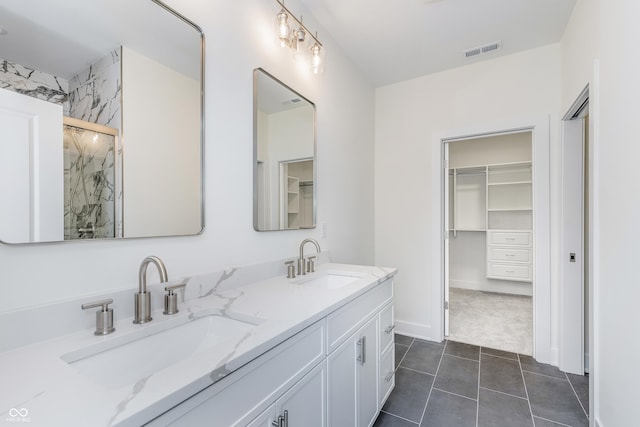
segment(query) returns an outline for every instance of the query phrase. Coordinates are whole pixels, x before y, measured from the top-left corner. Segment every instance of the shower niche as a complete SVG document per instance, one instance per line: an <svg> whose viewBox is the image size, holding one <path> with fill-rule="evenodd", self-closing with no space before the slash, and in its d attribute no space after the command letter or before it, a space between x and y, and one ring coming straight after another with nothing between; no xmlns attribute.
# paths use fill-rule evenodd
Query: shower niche
<svg viewBox="0 0 640 427"><path fill-rule="evenodd" d="M121 184L119 177L118 130L116 129L77 119L65 117L63 121L64 199L64 240L105 238L122 237L122 230L115 225L120 223L121 192L119 188Z"/></svg>

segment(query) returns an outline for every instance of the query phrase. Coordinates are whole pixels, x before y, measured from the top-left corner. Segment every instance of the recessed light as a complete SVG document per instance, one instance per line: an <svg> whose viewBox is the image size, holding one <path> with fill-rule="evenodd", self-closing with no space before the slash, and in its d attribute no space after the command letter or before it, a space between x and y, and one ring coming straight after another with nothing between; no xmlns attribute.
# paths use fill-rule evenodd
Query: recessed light
<svg viewBox="0 0 640 427"><path fill-rule="evenodd" d="M8 34L8 30L4 27L1 24L0 27L0 36L3 36Z"/></svg>

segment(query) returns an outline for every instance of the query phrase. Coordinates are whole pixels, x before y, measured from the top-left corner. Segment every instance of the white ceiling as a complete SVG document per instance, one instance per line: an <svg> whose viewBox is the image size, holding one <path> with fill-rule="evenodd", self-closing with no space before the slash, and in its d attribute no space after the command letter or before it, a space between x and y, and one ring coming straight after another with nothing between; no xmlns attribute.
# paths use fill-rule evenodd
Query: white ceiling
<svg viewBox="0 0 640 427"><path fill-rule="evenodd" d="M576 0L300 0L376 87L452 68L557 42L561 39ZM469 59L465 58L463 51L500 40L503 46L500 51ZM327 67L330 67L331 51L327 51Z"/></svg>

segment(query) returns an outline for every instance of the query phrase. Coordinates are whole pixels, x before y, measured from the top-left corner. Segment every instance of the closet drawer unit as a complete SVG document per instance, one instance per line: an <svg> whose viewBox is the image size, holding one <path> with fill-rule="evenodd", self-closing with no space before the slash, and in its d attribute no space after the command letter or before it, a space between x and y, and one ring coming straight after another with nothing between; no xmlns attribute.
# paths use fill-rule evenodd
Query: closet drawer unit
<svg viewBox="0 0 640 427"><path fill-rule="evenodd" d="M491 278L526 281L532 281L532 268L531 264L514 264L490 262L488 264L487 278Z"/></svg>
<svg viewBox="0 0 640 427"><path fill-rule="evenodd" d="M489 231L489 236L487 244L491 245L508 245L527 246L531 246L532 242L532 237L531 232L527 231Z"/></svg>
<svg viewBox="0 0 640 427"><path fill-rule="evenodd" d="M384 352L390 344L391 345L394 341L394 330L395 328L393 316L393 304L388 304L380 313L379 322L380 328L379 332L380 352Z"/></svg>
<svg viewBox="0 0 640 427"><path fill-rule="evenodd" d="M532 261L532 252L530 248L508 247L504 247L488 246L488 261L495 261L522 262L527 263Z"/></svg>

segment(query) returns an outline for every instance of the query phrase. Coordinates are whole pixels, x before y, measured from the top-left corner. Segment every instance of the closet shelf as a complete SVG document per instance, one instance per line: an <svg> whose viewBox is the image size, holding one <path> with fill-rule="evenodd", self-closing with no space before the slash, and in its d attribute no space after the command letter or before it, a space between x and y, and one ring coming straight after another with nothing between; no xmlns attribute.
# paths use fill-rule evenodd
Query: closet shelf
<svg viewBox="0 0 640 427"><path fill-rule="evenodd" d="M487 209L487 211L492 212L501 212L520 211L530 211L533 209L529 207L530 208L512 208L492 209Z"/></svg>
<svg viewBox="0 0 640 427"><path fill-rule="evenodd" d="M505 182L501 182L489 183L486 185L491 186L498 186L513 185L517 185L532 184L532 181L528 180L530 181L521 181Z"/></svg>

